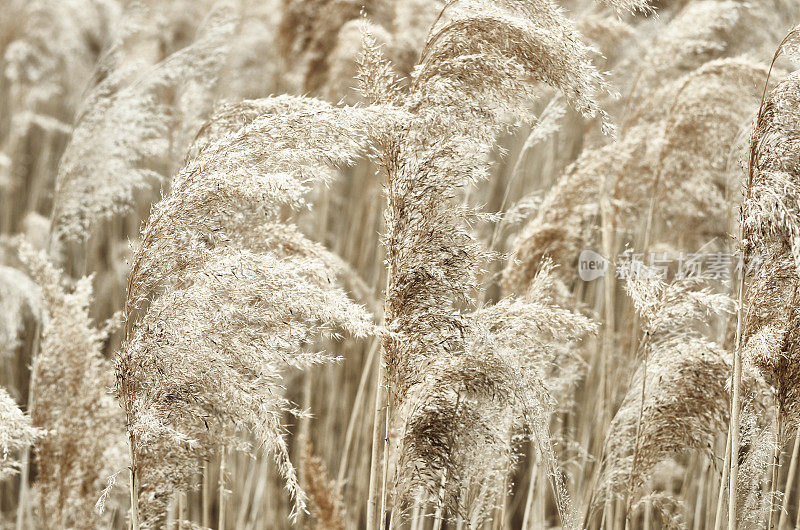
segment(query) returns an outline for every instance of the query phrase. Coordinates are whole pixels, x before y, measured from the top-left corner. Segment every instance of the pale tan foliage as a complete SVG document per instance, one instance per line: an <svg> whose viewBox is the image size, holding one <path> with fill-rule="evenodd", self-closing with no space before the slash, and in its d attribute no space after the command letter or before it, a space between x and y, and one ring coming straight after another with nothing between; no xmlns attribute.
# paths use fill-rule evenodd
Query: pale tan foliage
<svg viewBox="0 0 800 530"><path fill-rule="evenodd" d="M263 448L274 453L276 464L295 503L295 513L304 509L306 501L289 458L283 414L303 415L282 395L282 379L288 371L331 360L325 354L304 352L316 336L345 330L360 338L375 331L369 313L349 300L334 280L344 268L338 260L290 226L280 226L280 211L287 206L298 208L305 204L304 196L313 184L332 178L331 166L348 164L366 152L375 131L397 116L379 107L337 107L317 100L284 96L222 107L201 132L185 166L172 178L171 193L154 206L134 254L125 309L125 340L117 358L117 391L127 416L128 429L136 455L136 471L142 482L141 499L146 525L158 524L171 493L190 488L199 457L207 456L223 444L239 444L236 430L248 430Z"/></svg>
<svg viewBox="0 0 800 530"><path fill-rule="evenodd" d="M11 356L20 344L20 335L23 331L27 318L37 322L41 317L41 303L35 283L23 272L11 267L0 266L0 302L4 308L0 315L0 358L7 362L11 362Z"/></svg>
<svg viewBox="0 0 800 530"><path fill-rule="evenodd" d="M23 527L40 528L121 528L127 525L125 430L116 403L108 401L108 353L116 352L117 384L131 445L139 529L208 526L289 528L292 509L303 526L379 529L363 516L380 505L394 530L444 527L606 528L708 528L713 524L728 418L728 383L735 319L713 313L731 304L699 284L633 281L627 298L609 270L604 281L579 282L574 260L585 247L617 257L623 248L674 258L667 274L674 275L678 253L727 251L750 131L774 47L800 12L794 0L63 0L6 0L0 15L0 300L0 381L21 404L30 386L38 439L18 435L31 424L0 391L0 445L12 439L0 472L10 477L0 491L0 528L12 527L16 511ZM794 33L782 46L752 138L753 183L744 210L749 291L745 300L742 444L738 452L738 528L764 528L771 508L789 483L785 464L772 485L770 463L797 421L795 292L798 286L797 74L790 74L799 45ZM43 301L5 246L19 232L42 254L26 250L51 288ZM378 358L390 399L372 400ZM125 329L99 325L124 304ZM790 524L797 514L796 488L786 501ZM591 336L602 314L603 342ZM384 316L377 299L385 284ZM330 480L322 462L339 472Z"/></svg>
<svg viewBox="0 0 800 530"><path fill-rule="evenodd" d="M30 417L22 412L15 401L5 389L0 388L0 480L4 480L17 473L20 466L18 459L18 453L27 449L43 432L33 426Z"/></svg>
<svg viewBox="0 0 800 530"><path fill-rule="evenodd" d="M385 134L378 159L388 178L385 241L389 274L384 315L388 332L382 346L387 367L392 429L396 431L394 499L402 513L415 498L445 506L451 512L476 526L489 515L500 494L499 488L513 462L512 438L521 428L532 436L553 484L559 513L566 528L577 525L550 444L548 424L552 403L540 376L552 353L528 356L524 352L547 352L551 343L575 340L592 328L587 320L569 311L556 309L547 296L548 274L544 272L541 285L528 296L469 312L481 268L491 254L474 238L466 222L474 212L451 201L460 191L486 178L488 152L509 116L527 115L539 81L560 90L572 105L588 117L598 117L607 131L611 128L594 100L608 88L602 76L591 64L589 47L581 43L572 23L549 1L515 2L460 1L448 3L429 35L407 89L395 84L373 40L367 37L360 78L363 93L376 100L394 102L409 109L409 120ZM526 329L529 322L537 322L537 330Z"/></svg>
<svg viewBox="0 0 800 530"><path fill-rule="evenodd" d="M314 519L314 528L322 530L345 530L344 506L336 487L336 483L329 478L327 469L321 459L313 454L311 443L306 439L303 446L302 465L302 475L305 483L311 506L311 513Z"/></svg>
<svg viewBox="0 0 800 530"><path fill-rule="evenodd" d="M61 160L56 188L57 199L54 216L59 234L68 239L84 239L97 221L130 209L137 189L151 186L173 169L162 165L175 153L183 152L197 125L198 115L201 120L210 107L209 96L226 56L228 43L235 27L235 18L228 8L213 13L192 44L172 54L154 66L147 65L147 59L125 51L129 46L135 49L140 34L147 31L147 11L134 4L128 13L127 24L100 62L96 75L98 82L82 103L69 144Z"/></svg>
<svg viewBox="0 0 800 530"><path fill-rule="evenodd" d="M35 483L39 506L38 515L44 528L86 528L101 524L102 520L94 510L94 505L102 490L109 475L124 467L121 448L124 443L122 415L110 392L113 379L110 363L102 356L102 347L108 333L96 327L89 315L89 307L92 301L91 277L86 277L67 287L63 273L47 261L43 252L34 251L30 246L22 243L20 251L22 259L39 285L47 317L43 326L40 349L32 368L32 397L31 414L34 425L44 431L35 446L37 471Z"/></svg>
<svg viewBox="0 0 800 530"><path fill-rule="evenodd" d="M9 82L6 104L14 111L27 110L43 117L64 120L71 116L63 114L76 106L87 78L91 73L101 49L110 37L110 32L120 14L120 7L115 0L66 0L58 2L49 2L45 0L25 1L16 14L12 8L6 12L9 21L16 20L17 26L3 33L4 37L11 34L12 40L4 48L4 76Z"/></svg>
<svg viewBox="0 0 800 530"><path fill-rule="evenodd" d="M733 181L739 173L734 150L741 145L742 130L757 107L760 84L766 74L765 68L744 59L735 58L712 61L663 88L634 114L636 121L624 132L616 143L584 151L575 163L569 167L546 196L538 212L520 232L514 244L515 259L511 261L504 272L504 282L509 292L524 288L544 255L551 257L566 270L570 270L580 251L596 243L598 235L595 222L600 216L601 191L606 188L615 222L626 223L639 219L645 223L651 203L657 208L657 220L673 229L663 235L666 242L674 233L683 245L693 243L698 247L715 237L725 237L729 230L729 203Z"/></svg>
<svg viewBox="0 0 800 530"><path fill-rule="evenodd" d="M726 296L699 289L694 281L676 281L666 285L652 270L643 268L632 272L626 288L640 316L644 335L639 346L643 362L638 368L623 402L612 423L606 442L601 483L606 495L637 495L646 482L653 467L668 457L690 451L711 451L715 436L724 431L728 417L728 393L724 385L731 366L723 349L705 336L700 326L711 315L732 311L732 301Z"/></svg>
<svg viewBox="0 0 800 530"><path fill-rule="evenodd" d="M796 206L800 195L800 154L797 130L800 125L800 72L794 72L781 81L766 97L758 113L750 140L750 154L742 215L742 231L744 239L740 243L746 258L756 264L748 269L754 272L747 293L747 302L743 339L745 357L758 368L773 388L780 420L795 423L800 419L800 405L796 391L800 377L796 341L798 322L796 303L800 281L800 214ZM791 31L775 55L776 59L783 53L791 54L800 37L800 26Z"/></svg>

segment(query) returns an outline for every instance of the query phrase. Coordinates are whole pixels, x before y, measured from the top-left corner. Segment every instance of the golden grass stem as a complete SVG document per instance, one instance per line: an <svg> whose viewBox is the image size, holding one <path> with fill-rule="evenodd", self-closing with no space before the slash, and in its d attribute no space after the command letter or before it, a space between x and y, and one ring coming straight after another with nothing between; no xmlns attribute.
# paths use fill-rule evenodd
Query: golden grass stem
<svg viewBox="0 0 800 530"><path fill-rule="evenodd" d="M128 441L130 464L130 470L129 475L130 481L129 485L130 495L130 516L131 530L138 530L139 526L138 517L138 483L137 468L135 450L135 441L133 433L132 434L129 430Z"/></svg>
<svg viewBox="0 0 800 530"><path fill-rule="evenodd" d="M369 493L367 507L367 530L375 530L378 526L378 518L382 516L381 493L382 475L382 453L381 448L386 449L385 444L381 443L386 429L387 415L386 404L387 394L384 382L386 375L382 357L380 354L377 361L378 365L375 393L375 405L373 417L373 430L371 450L371 460L369 486Z"/></svg>
<svg viewBox="0 0 800 530"><path fill-rule="evenodd" d="M439 495L434 516L433 530L441 530L443 519L443 513L444 497L446 482L446 474L443 474L441 480ZM494 527L496 523L492 523L492 527Z"/></svg>
<svg viewBox="0 0 800 530"><path fill-rule="evenodd" d="M743 310L745 283L744 271L741 272L739 281L737 303L737 322L733 369L733 390L731 410L731 446L729 496L728 530L736 530L737 511L736 500L738 477L738 458L734 458L733 455L738 455L740 443L740 392L742 376L742 354L741 349L743 321Z"/></svg>
<svg viewBox="0 0 800 530"><path fill-rule="evenodd" d="M700 480L697 487L697 500L693 516L692 530L701 530L702 527L701 522L703 519L703 508L705 507L707 490L706 485L709 465L707 461L703 466ZM648 516L650 512L648 508L647 512Z"/></svg>
<svg viewBox="0 0 800 530"><path fill-rule="evenodd" d="M602 358L600 364L600 382L602 394L601 422L599 422L602 429L602 439L610 421L610 417L612 402L611 393L608 382L610 359L613 348L615 325L614 313L615 305L614 301L615 295L614 278L604 277L604 327L602 347ZM610 257L614 247L613 238L614 240L613 225L610 201L604 186L601 200L602 222L602 241L604 253Z"/></svg>
<svg viewBox="0 0 800 530"><path fill-rule="evenodd" d="M372 342L367 358L362 371L356 395L346 430L344 445L341 454L342 458L337 475L336 483L337 489L341 491L343 486L348 467L350 450L352 443L357 419L362 408L371 369L375 361L375 356L379 349L380 343L379 339L375 338Z"/></svg>
<svg viewBox="0 0 800 530"><path fill-rule="evenodd" d="M723 519L722 514L724 506L725 492L730 470L731 450L731 427L730 424L726 437L726 448L722 474L719 485L719 490L715 515L714 530L720 530L721 528Z"/></svg>
<svg viewBox="0 0 800 530"><path fill-rule="evenodd" d="M210 513L211 491L211 483L209 462L205 461L203 468L202 480L201 503L201 523L203 527L208 528L210 524Z"/></svg>
<svg viewBox="0 0 800 530"><path fill-rule="evenodd" d="M220 474L218 483L219 493L218 492L219 500L218 530L225 530L226 500L225 482L226 468L226 448L224 445L221 450L220 459L219 474Z"/></svg>
<svg viewBox="0 0 800 530"><path fill-rule="evenodd" d="M534 458L534 447L531 443L531 462L529 474L529 485L527 493L525 506L522 525L522 530L527 530L529 527L529 523L531 516L534 499L535 488L538 477L537 468L538 470L538 459Z"/></svg>
<svg viewBox="0 0 800 530"><path fill-rule="evenodd" d="M796 433L785 487L778 525L778 529L781 530L784 526L788 515L789 501L790 500L793 488L795 475L797 470L798 454L800 451L800 429L798 429Z"/></svg>
<svg viewBox="0 0 800 530"><path fill-rule="evenodd" d="M773 530L775 519L775 510L774 501L778 487L780 460L781 454L782 432L783 424L781 412L779 411L776 420L775 436L774 441L775 446L773 455L772 472L770 483L770 488L769 503L770 501L769 515L767 529Z"/></svg>
<svg viewBox="0 0 800 530"><path fill-rule="evenodd" d="M184 530L184 522L188 519L187 515L186 492L179 492L177 502L177 530Z"/></svg>

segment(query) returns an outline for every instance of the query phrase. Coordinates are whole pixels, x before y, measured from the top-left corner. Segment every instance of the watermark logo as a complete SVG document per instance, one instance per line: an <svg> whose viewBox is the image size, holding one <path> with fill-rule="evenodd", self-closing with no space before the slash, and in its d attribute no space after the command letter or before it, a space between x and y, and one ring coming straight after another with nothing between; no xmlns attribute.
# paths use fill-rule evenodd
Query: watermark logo
<svg viewBox="0 0 800 530"><path fill-rule="evenodd" d="M584 281L592 281L605 275L609 267L609 261L601 255L596 252L587 249L582 251L578 259L579 277Z"/></svg>
<svg viewBox="0 0 800 530"><path fill-rule="evenodd" d="M664 252L652 253L647 256L629 249L616 256L613 262L593 250L583 249L578 257L578 274L581 280L588 282L604 277L612 267L614 278L624 280L643 274L651 275L664 281L671 277L676 280L704 280L727 281L744 271L748 275L757 271L763 261L759 255L751 255L746 263L740 253L710 252L681 253L671 256Z"/></svg>

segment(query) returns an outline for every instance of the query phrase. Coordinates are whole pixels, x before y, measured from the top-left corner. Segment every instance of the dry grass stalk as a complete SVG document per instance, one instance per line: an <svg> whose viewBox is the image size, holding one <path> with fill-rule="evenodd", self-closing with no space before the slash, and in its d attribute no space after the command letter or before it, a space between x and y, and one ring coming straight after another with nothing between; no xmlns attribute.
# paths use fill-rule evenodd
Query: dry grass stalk
<svg viewBox="0 0 800 530"><path fill-rule="evenodd" d="M21 244L21 257L40 287L46 316L42 329L40 349L32 368L31 417L35 426L42 429L43 434L35 446L36 464L35 488L38 501L40 525L52 528L91 527L102 523L102 518L95 511L95 504L106 483L107 477L119 471L124 465L124 443L122 418L109 389L112 384L111 365L103 356L102 349L110 328L98 328L90 318L89 309L92 302L91 276L84 278L67 288L63 272L53 266L42 252L34 251L29 245Z"/></svg>
<svg viewBox="0 0 800 530"><path fill-rule="evenodd" d="M128 210L133 206L135 190L152 186L174 169L166 161L183 152L210 108L213 87L227 54L227 45L236 25L231 10L223 9L211 14L205 28L201 28L196 41L152 66L128 49L139 51L138 42L147 31L147 18L152 13L135 4L127 15L128 27L122 29L113 44L100 61L96 74L97 84L84 100L75 120L75 127L60 164L56 187L58 200L54 214L59 235L69 239L85 239L97 221Z"/></svg>
<svg viewBox="0 0 800 530"><path fill-rule="evenodd" d="M313 454L311 443L306 440L304 446L301 471L305 483L311 506L311 513L314 519L314 527L323 530L345 530L344 506L335 481L330 478L326 467L320 458Z"/></svg>
<svg viewBox="0 0 800 530"><path fill-rule="evenodd" d="M634 505L655 466L667 458L688 451L709 451L716 435L724 431L727 419L728 393L724 385L729 368L722 348L705 337L700 326L710 315L730 312L732 303L726 296L699 289L695 281L681 281L665 284L653 271L643 268L632 273L626 287L640 316L644 334L640 347L642 360L623 403L613 420L606 443L599 496L594 503L605 502L609 495L627 496L629 506Z"/></svg>
<svg viewBox="0 0 800 530"><path fill-rule="evenodd" d="M797 78L790 60L780 59L752 137L752 177L740 241L750 265L765 258L741 283L740 332L704 308L724 301L687 282L631 284L631 297L620 297L621 281L577 282L574 261L581 249L598 247L610 259L625 245L669 259L697 251L726 252L747 138L775 45L800 12L797 0L315 0L140 0L7 0L0 21L0 320L0 386L24 400L42 331L41 361L35 359L31 424L12 402L0 416L1 473L24 470L0 485L0 527L32 528L200 527L288 529L293 522L329 528L482 528L580 526L570 498L582 498L587 529L707 528L725 513L725 487L716 492L728 393L726 351L735 350L734 413L722 481L734 483L731 522L744 530L774 523L783 438L796 424L794 292L797 286ZM120 453L124 424L106 393L114 366L128 430L133 510L116 482L127 470ZM20 231L43 254L25 251L47 293L31 285L7 241ZM380 315L375 292L385 284L385 327L355 302ZM376 423L369 425L367 388L377 380ZM122 307L125 330L96 327ZM342 456L336 485L319 465ZM596 328L589 319L602 314L603 339L581 339ZM617 138L600 134L610 123L601 108L621 124ZM797 518L795 498L785 495L786 516ZM793 36L780 47L790 57L798 46ZM31 460L23 448L37 428ZM383 203L375 168L386 177ZM611 84L626 96L615 102ZM302 462L299 481L291 461Z"/></svg>
<svg viewBox="0 0 800 530"><path fill-rule="evenodd" d="M737 366L741 365L743 355L757 367L774 390L777 409L777 423L774 429L776 454L773 465L772 495L777 487L776 475L786 424L796 424L800 417L795 392L798 375L792 337L797 331L795 312L800 269L800 214L795 205L800 194L796 183L800 176L796 136L800 115L795 107L800 99L800 73L795 72L784 79L766 96L769 76L765 82L764 93L750 140L748 167L740 225L740 243L747 265L757 258L760 262L749 287L745 288L745 274L741 274L739 285L739 324L737 328L736 353ZM797 54L800 27L795 27L784 38L774 55L769 72L782 53ZM737 415L740 407L738 392L741 368L734 375L734 387L732 447L734 452L739 448ZM730 526L736 521L736 462L732 460ZM772 526L773 510L770 510L768 525Z"/></svg>
<svg viewBox="0 0 800 530"><path fill-rule="evenodd" d="M603 116L593 98L606 89L604 80L591 65L588 46L580 44L572 25L551 2L540 1L527 3L467 1L448 4L429 35L407 91L398 88L387 73L386 64L368 43L362 69L362 91L376 101L395 101L409 110L411 120L386 134L378 159L388 176L385 244L387 249L388 280L384 313L388 334L384 340L383 357L387 367L387 431L397 429L397 448L383 450L383 470L397 462L393 480L394 510L404 511L415 497L441 503L474 526L488 515L499 493L490 484L502 484L512 450L511 435L523 425L533 431L555 487L557 502L565 526L575 525L549 442L547 392L539 380L535 363L521 355L526 348L540 348L559 336L569 340L590 329L589 323L568 312L542 311L544 292L534 291L531 299L510 300L470 313L463 309L473 303L481 266L490 256L471 235L465 222L473 213L448 201L460 191L486 178L488 149L504 124L504 115L524 113L535 91L525 78L539 79L562 91L573 105L585 114ZM527 333L515 322L540 318L543 335ZM559 28L564 37L547 36L546 29ZM514 383L522 369L526 384ZM383 519L382 507L376 517Z"/></svg>

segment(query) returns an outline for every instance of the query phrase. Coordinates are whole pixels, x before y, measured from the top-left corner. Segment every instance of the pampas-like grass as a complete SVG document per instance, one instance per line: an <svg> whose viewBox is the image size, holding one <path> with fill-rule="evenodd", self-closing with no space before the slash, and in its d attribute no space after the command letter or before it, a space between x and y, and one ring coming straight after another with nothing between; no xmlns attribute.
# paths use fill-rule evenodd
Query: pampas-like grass
<svg viewBox="0 0 800 530"><path fill-rule="evenodd" d="M508 298L465 317L463 351L432 359L420 382L410 389L404 414L405 430L399 443L398 496L402 498L425 498L442 503L454 514L477 527L495 506L502 491L496 489L505 480L519 442L517 434L528 435L534 440L537 452L554 483L556 500L560 503L565 526L574 524L567 493L561 481L550 439L548 421L555 408L550 387L557 380L550 369L564 361L559 345L573 343L595 328L588 320L554 305L551 292L553 279L548 269L537 277L535 284L525 295L515 299Z"/></svg>
<svg viewBox="0 0 800 530"><path fill-rule="evenodd" d="M39 525L50 528L89 528L103 523L93 507L105 485L107 477L124 467L124 434L122 417L110 391L113 380L109 362L101 354L107 331L96 327L89 316L89 307L92 301L91 277L86 277L67 288L62 272L49 263L43 252L34 251L29 245L22 244L20 250L21 257L40 287L47 318L43 325L39 352L32 367L31 411L32 423L44 433L35 445L36 465L35 489L37 498Z"/></svg>
<svg viewBox="0 0 800 530"><path fill-rule="evenodd" d="M700 289L693 281L678 281L667 284L646 267L631 272L626 288L637 310L644 333L639 353L642 359L623 402L612 422L606 444L598 503L606 501L609 494L629 497L629 505L635 502L655 466L667 458L690 451L711 451L714 438L725 430L728 418L728 392L725 386L730 366L723 348L706 337L699 326L711 315L732 311L732 302L728 297Z"/></svg>
<svg viewBox="0 0 800 530"><path fill-rule="evenodd" d="M659 222L674 227L687 227L680 231L680 243L700 246L714 237L725 237L729 229L728 202L738 170L731 154L741 144L742 132L757 105L758 87L767 70L742 58L713 60L667 86L635 113L637 118L616 143L585 151L550 190L538 212L517 235L514 251L515 255L504 272L504 285L512 292L522 289L537 270L542 257L549 256L565 270L571 270L581 250L597 244L598 236L592 225L599 216L599 198L604 185L611 195L614 219L639 219L648 223L648 205L657 204ZM646 195L640 194L643 184L648 191ZM669 232L662 239L669 241Z"/></svg>
<svg viewBox="0 0 800 530"><path fill-rule="evenodd" d="M0 314L0 357L6 362L12 362L11 357L20 345L20 336L23 331L27 318L33 318L34 322L41 318L41 303L35 283L23 272L11 267L0 266L0 299L6 309Z"/></svg>
<svg viewBox="0 0 800 530"><path fill-rule="evenodd" d="M261 446L272 452L294 502L295 514L305 509L306 501L289 458L283 414L303 415L282 395L282 376L290 369L306 368L331 359L324 354L303 352L317 334L333 335L341 329L362 337L375 331L369 313L349 300L335 282L337 260L290 227L276 229L282 207L300 207L311 184L331 178L330 166L349 163L364 153L374 132L397 116L379 107L338 107L313 99L278 97L222 108L201 132L187 164L172 178L171 193L153 208L134 253L125 306L125 339L116 360L117 392L125 412L133 462L134 526L137 520L137 500L141 501L144 526L159 524L171 494L190 488L200 457L207 457L222 445L240 445L237 430L249 430Z"/></svg>
<svg viewBox="0 0 800 530"><path fill-rule="evenodd" d="M82 103L69 144L61 160L56 187L57 200L54 215L59 236L68 239L85 239L97 222L129 209L133 203L135 190L151 186L173 170L166 161L179 157L202 122L213 100L209 94L226 57L227 47L236 22L229 9L221 9L211 15L195 42L152 66L126 49L136 47L140 32L145 34L147 11L135 4L128 13L127 24L102 59L96 75L97 83Z"/></svg>
<svg viewBox="0 0 800 530"><path fill-rule="evenodd" d="M344 507L336 487L336 483L330 479L325 465L318 457L313 454L310 442L305 439L303 448L302 465L302 474L311 505L311 512L315 522L314 528L322 530L345 530Z"/></svg>
<svg viewBox="0 0 800 530"><path fill-rule="evenodd" d="M800 271L800 214L797 210L799 166L797 131L800 117L796 107L800 97L800 73L794 72L781 81L767 96L767 83L750 139L749 156L740 223L740 244L746 263L759 262L750 285L746 290L744 273L739 282L739 303L748 305L740 309L737 333L737 366L746 358L757 367L774 390L777 413L774 428L774 455L771 493L777 492L777 472L786 425L796 425L800 418L796 392L798 369L794 341L797 331L796 300ZM794 27L784 39L773 56L770 72L779 56L784 53L798 55L797 46L800 39L800 27ZM741 406L738 394L741 378L739 369L734 375L734 422ZM736 499L733 494L737 482L731 481L731 520L736 514ZM732 449L739 447L738 428L735 424L732 436ZM738 479L736 463L732 461L731 476ZM768 526L772 526L774 512L770 508Z"/></svg>
<svg viewBox="0 0 800 530"><path fill-rule="evenodd" d="M599 117L605 130L611 129L595 100L608 86L591 64L588 46L581 44L571 23L552 2L501 2L465 1L448 3L430 33L407 91L393 83L384 62L368 44L362 63L362 92L378 101L394 101L408 109L411 119L385 134L378 159L388 178L385 220L388 275L384 316L388 333L383 344L387 398L386 429L398 432L396 450L386 444L383 451L383 487L378 487L378 473L373 468L370 505L377 513L368 515L370 526L383 519L384 502L377 503L378 491L394 502L392 513L402 514L413 501L432 502L476 526L485 519L498 499L511 462L512 438L521 427L531 431L552 482L564 526L573 527L576 523L556 465L548 434L549 399L532 361L522 352L543 348L549 341L572 340L592 327L580 316L527 303L525 297L469 312L481 267L490 255L472 236L466 222L473 213L451 201L460 191L486 178L488 150L510 115L524 115L536 91L527 79L542 81L560 90L581 113ZM386 479L393 453L397 455L397 470L390 484ZM527 319L538 323L538 333L526 332L519 323ZM376 405L381 407L384 399L379 391Z"/></svg>
<svg viewBox="0 0 800 530"><path fill-rule="evenodd" d="M748 273L738 341L730 321L703 308L729 304L702 289L723 290L741 164L773 50L800 13L796 0L236 0L63 0L7 0L0 21L0 253L0 339L11 344L0 380L24 410L28 387L34 439L10 435L6 480L0 484L0 527L41 528L366 528L370 530L496 530L562 527L613 530L722 529L728 489L733 490L731 528L763 528L777 521L773 505L783 497L784 519L797 517L798 436L789 466L779 464L798 412L794 378L796 237L794 77L789 57L776 61L753 139L753 193L744 206L747 236L742 240ZM582 281L574 262L582 249L594 249L613 261L626 246L632 258L671 260L665 282L637 283L626 298L610 267L603 280ZM21 232L36 250L24 252L44 290L31 284L7 242ZM702 271L722 278L707 285L681 280L687 254L705 254ZM727 378L733 351L743 378L733 377L734 419L729 422ZM722 445L727 424L738 448ZM124 328L108 318L122 308ZM602 339L591 336L602 313Z"/></svg>

